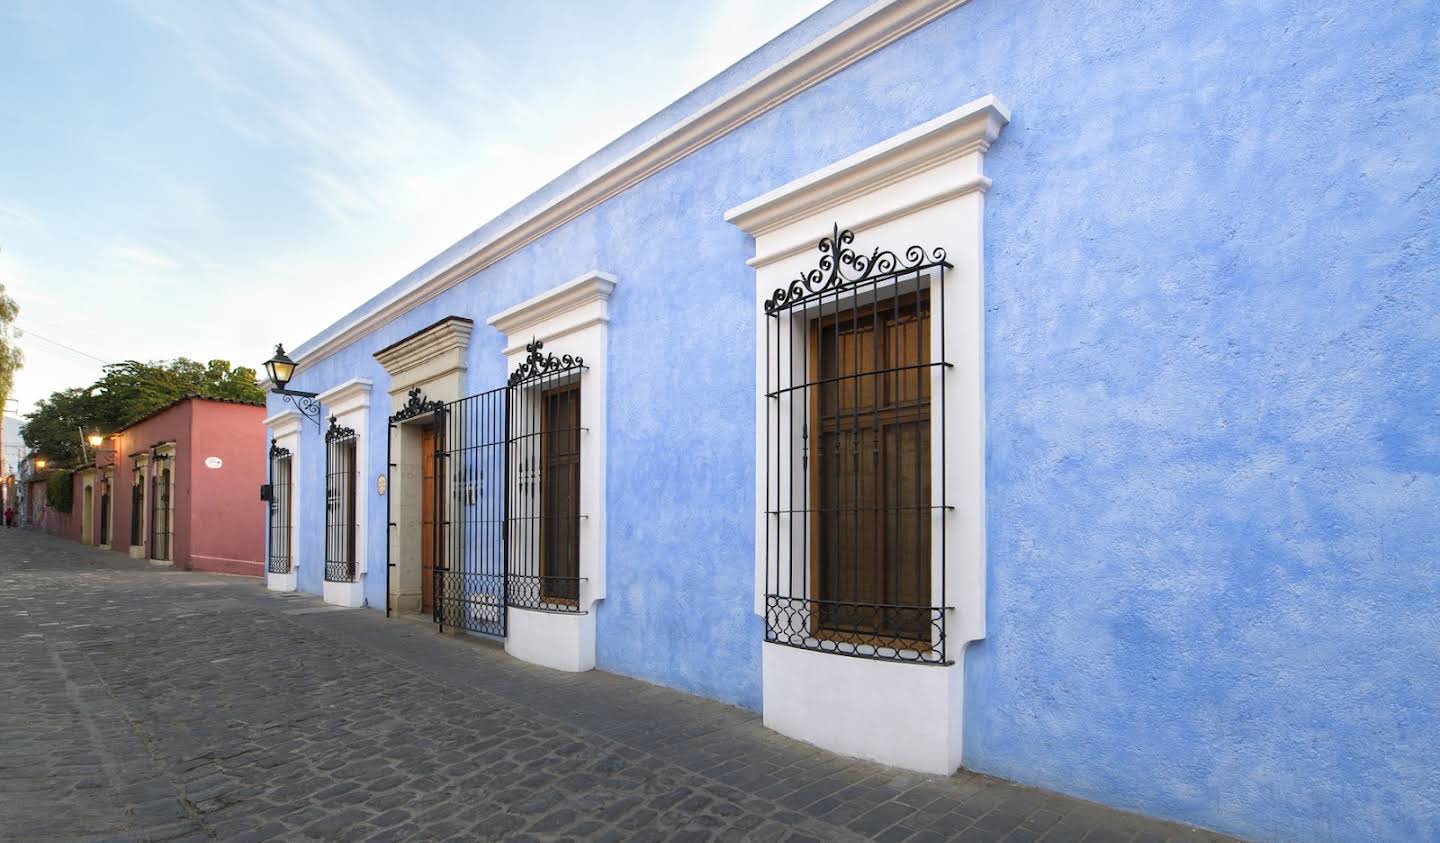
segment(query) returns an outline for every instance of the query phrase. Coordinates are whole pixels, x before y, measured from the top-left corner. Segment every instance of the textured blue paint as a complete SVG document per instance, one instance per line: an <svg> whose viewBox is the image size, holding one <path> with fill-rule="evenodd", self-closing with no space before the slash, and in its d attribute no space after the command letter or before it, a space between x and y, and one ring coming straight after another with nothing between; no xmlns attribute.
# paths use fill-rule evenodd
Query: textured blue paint
<svg viewBox="0 0 1440 843"><path fill-rule="evenodd" d="M1440 206L1440 8L1433 3L1052 3L976 0L638 185L303 373L295 387L318 390L359 375L376 381L371 431L384 431L386 378L372 352L450 313L475 318L469 375L472 392L501 382L500 339L484 318L593 267L617 274L610 351L608 594L597 614L599 666L753 708L759 707L759 621L750 613L753 492L753 279L748 238L721 220L722 210L988 92L1001 96L1015 116L990 155L986 243L989 580L989 637L967 652L967 766L1132 809L1265 839L1440 839L1440 590L1435 573L1440 485L1440 276L1434 210ZM405 287L853 12L860 2L832 5L396 284ZM320 591L322 447L308 429L302 454L302 589ZM371 605L383 607L384 520L374 515L368 533ZM384 438L366 443L371 478L384 467Z"/></svg>

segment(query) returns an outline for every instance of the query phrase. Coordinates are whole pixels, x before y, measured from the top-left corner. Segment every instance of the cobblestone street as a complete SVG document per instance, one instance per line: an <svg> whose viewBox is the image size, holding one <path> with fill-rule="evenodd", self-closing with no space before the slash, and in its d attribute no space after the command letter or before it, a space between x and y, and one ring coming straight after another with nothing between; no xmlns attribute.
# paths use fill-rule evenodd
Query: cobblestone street
<svg viewBox="0 0 1440 843"><path fill-rule="evenodd" d="M424 623L387 619L372 610L335 610L312 596L272 595L255 579L172 572L27 531L0 529L0 837L7 840L520 839L631 840L904 840L1113 841L1226 839L976 775L923 776L838 757L769 732L748 712L601 672L569 675L524 665L489 643L439 634Z"/></svg>

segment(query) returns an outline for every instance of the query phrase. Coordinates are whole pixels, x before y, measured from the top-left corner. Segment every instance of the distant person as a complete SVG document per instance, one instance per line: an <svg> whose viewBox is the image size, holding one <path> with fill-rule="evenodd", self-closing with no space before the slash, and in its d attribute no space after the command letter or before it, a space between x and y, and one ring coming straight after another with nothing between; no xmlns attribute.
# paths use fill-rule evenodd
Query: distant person
<svg viewBox="0 0 1440 843"><path fill-rule="evenodd" d="M7 506L4 513L4 519L7 528L14 528L14 508Z"/></svg>

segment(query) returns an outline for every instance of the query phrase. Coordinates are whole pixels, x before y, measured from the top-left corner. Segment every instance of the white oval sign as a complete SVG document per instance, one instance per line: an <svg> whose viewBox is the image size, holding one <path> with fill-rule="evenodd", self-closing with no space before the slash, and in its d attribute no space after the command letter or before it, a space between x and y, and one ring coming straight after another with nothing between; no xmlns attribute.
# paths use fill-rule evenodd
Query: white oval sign
<svg viewBox="0 0 1440 843"><path fill-rule="evenodd" d="M221 458L213 456L205 458L205 466L210 469L218 469L223 466L223 462Z"/></svg>
<svg viewBox="0 0 1440 843"><path fill-rule="evenodd" d="M384 473L377 476L376 485L378 495L383 496L386 494L388 487L388 478Z"/></svg>

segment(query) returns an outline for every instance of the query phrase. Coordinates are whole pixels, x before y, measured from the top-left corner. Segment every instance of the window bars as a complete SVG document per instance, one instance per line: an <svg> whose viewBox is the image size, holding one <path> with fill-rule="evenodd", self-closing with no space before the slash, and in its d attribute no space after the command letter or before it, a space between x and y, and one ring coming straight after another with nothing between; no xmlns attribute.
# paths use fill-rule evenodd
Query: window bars
<svg viewBox="0 0 1440 843"><path fill-rule="evenodd" d="M151 534L150 559L168 561L172 560L173 540L173 502L172 497L174 462L174 454L156 452L150 464L152 486L151 499Z"/></svg>
<svg viewBox="0 0 1440 843"><path fill-rule="evenodd" d="M111 543L110 526L111 479L107 476L101 478L100 487L100 507L99 544L107 546Z"/></svg>
<svg viewBox="0 0 1440 843"><path fill-rule="evenodd" d="M508 520L509 562L509 606L557 612L579 612L581 581L579 566L581 416L579 379L585 367L582 357L543 353L543 341L533 340L527 346L528 355L507 382L512 406L509 442L513 486Z"/></svg>
<svg viewBox="0 0 1440 843"><path fill-rule="evenodd" d="M847 656L946 665L945 547L944 394L948 364L944 359L946 254L911 245L902 256L878 248L867 255L852 248L854 233L836 228L818 243L819 263L766 300L765 527L765 635L768 642Z"/></svg>
<svg viewBox="0 0 1440 843"><path fill-rule="evenodd" d="M146 465L136 460L132 462L132 480L129 542L133 546L141 546L144 542L143 528L145 484L144 473Z"/></svg>
<svg viewBox="0 0 1440 843"><path fill-rule="evenodd" d="M358 527L356 513L358 485L357 436L353 429L339 425L333 415L325 435L326 447L326 502L325 581L347 583L356 581L356 547Z"/></svg>
<svg viewBox="0 0 1440 843"><path fill-rule="evenodd" d="M269 542L268 572L278 574L289 574L292 568L291 549L291 518L292 456L290 450L272 442L269 453L270 461Z"/></svg>

